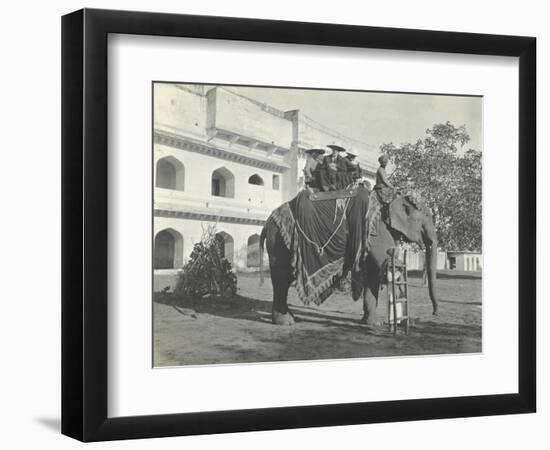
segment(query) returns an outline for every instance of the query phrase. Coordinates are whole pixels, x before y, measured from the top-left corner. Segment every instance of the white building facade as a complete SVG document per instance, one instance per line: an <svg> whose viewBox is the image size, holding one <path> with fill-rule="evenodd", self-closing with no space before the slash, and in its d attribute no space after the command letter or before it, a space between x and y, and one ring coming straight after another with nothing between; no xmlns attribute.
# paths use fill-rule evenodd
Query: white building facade
<svg viewBox="0 0 550 450"><path fill-rule="evenodd" d="M462 251L447 251L448 265L449 270L469 271L482 271L483 267L483 258L482 254L478 252Z"/></svg>
<svg viewBox="0 0 550 450"><path fill-rule="evenodd" d="M258 270L259 262L259 238L263 224L273 209L294 196L303 186L304 149L336 144L357 152L365 175L372 180L376 169L376 153L365 144L342 135L302 114L299 110L281 111L236 93L229 88L190 84L155 83L154 88L154 267L156 275L171 273L182 267L207 226L215 225L218 238L224 241L224 254L238 271Z"/></svg>

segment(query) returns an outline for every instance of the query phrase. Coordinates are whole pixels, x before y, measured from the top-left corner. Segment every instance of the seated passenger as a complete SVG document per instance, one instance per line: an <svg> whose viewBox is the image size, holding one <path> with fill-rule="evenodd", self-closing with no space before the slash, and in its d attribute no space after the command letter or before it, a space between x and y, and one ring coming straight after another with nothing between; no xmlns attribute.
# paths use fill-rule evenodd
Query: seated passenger
<svg viewBox="0 0 550 450"><path fill-rule="evenodd" d="M345 189L349 183L347 183L348 177L347 178L348 169L355 168L350 162L349 160L342 156L342 153L346 152L346 149L337 145L327 145L332 151L332 153L324 157L324 163L322 171L322 187L324 191Z"/></svg>
<svg viewBox="0 0 550 450"><path fill-rule="evenodd" d="M357 160L356 161L357 154L350 150L345 153L347 153L346 158L352 165L347 167L347 176L348 178L347 183L348 185L362 178L362 173L361 168Z"/></svg>
<svg viewBox="0 0 550 450"><path fill-rule="evenodd" d="M379 200L384 204L390 203L393 198L395 189L393 185L389 182L389 178L386 174L386 170L385 169L389 160L388 155L381 155L378 159L380 166L377 171L376 176L376 183L373 189L377 192Z"/></svg>
<svg viewBox="0 0 550 450"><path fill-rule="evenodd" d="M322 191L332 191L337 190L338 159L340 158L339 153L340 151L337 146L328 146L333 151L328 155L324 156L323 161L323 165L321 170L322 186Z"/></svg>
<svg viewBox="0 0 550 450"><path fill-rule="evenodd" d="M307 157L305 166L303 170L305 183L308 189L313 192L318 192L321 188L321 171L323 163L323 157L324 153L325 153L323 149L309 149L305 151L307 155Z"/></svg>

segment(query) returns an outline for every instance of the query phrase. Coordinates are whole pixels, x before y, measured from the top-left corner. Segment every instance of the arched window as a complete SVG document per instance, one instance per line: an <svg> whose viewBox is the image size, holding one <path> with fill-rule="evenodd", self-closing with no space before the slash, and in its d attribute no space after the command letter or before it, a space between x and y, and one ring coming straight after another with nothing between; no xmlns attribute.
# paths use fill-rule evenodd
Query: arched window
<svg viewBox="0 0 550 450"><path fill-rule="evenodd" d="M227 168L223 167L218 169L217 169L212 173L211 182L211 195L214 196L223 197L234 198L234 176Z"/></svg>
<svg viewBox="0 0 550 450"><path fill-rule="evenodd" d="M229 262L233 262L234 245L234 241L231 235L225 232L221 231L221 232L216 233L215 237L218 243L218 244L222 258L226 258Z"/></svg>
<svg viewBox="0 0 550 450"><path fill-rule="evenodd" d="M154 269L172 269L182 267L183 263L183 238L180 233L175 230L169 228L161 231L155 236L154 245Z"/></svg>
<svg viewBox="0 0 550 450"><path fill-rule="evenodd" d="M248 238L247 245L247 267L260 267L260 253L259 249L260 237L257 233Z"/></svg>
<svg viewBox="0 0 550 450"><path fill-rule="evenodd" d="M248 183L254 185L264 186L264 182L262 178L259 175L255 174L251 176L250 176L248 180Z"/></svg>
<svg viewBox="0 0 550 450"><path fill-rule="evenodd" d="M185 176L185 169L183 164L173 156L168 156L158 160L156 167L156 187L175 190L184 190Z"/></svg>

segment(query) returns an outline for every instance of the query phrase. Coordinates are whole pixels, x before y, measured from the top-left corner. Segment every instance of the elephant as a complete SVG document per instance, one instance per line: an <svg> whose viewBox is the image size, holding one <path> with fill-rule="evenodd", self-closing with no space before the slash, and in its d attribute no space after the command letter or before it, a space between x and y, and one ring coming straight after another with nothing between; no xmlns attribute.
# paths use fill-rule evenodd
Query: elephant
<svg viewBox="0 0 550 450"><path fill-rule="evenodd" d="M437 266L437 253L438 243L436 229L430 209L426 206L408 196L399 195L390 203L387 214L390 221L379 219L376 235L370 237L370 249L362 261L358 279L360 284L358 295L354 294L354 299L363 296L363 315L362 322L368 326L380 325L382 321L380 311L384 308L377 308L382 270L388 259L389 250L401 239L418 244L426 249L426 267L428 278L428 287L434 315L438 314L438 299L436 274ZM260 261L263 262L264 241L268 253L273 292L272 323L278 325L293 325L295 321L287 303L288 290L293 280L291 261L291 255L276 224L270 217L263 227L260 238Z"/></svg>

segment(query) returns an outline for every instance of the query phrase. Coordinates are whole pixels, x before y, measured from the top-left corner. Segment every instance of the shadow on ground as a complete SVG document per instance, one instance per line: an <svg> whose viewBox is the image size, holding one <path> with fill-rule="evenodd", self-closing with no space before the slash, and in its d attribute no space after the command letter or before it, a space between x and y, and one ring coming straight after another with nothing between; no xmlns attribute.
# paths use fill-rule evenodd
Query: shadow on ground
<svg viewBox="0 0 550 450"><path fill-rule="evenodd" d="M242 320L249 320L264 323L271 323L272 302L238 295L231 298L223 298L181 299L170 294L156 293L154 299L156 303L171 306L174 310L183 315L194 318L199 314L206 314L223 318L228 318ZM329 325L365 331L365 327L361 324L360 317L352 318L334 311L325 311L314 307L292 305L291 309L297 324L307 322L311 323Z"/></svg>

